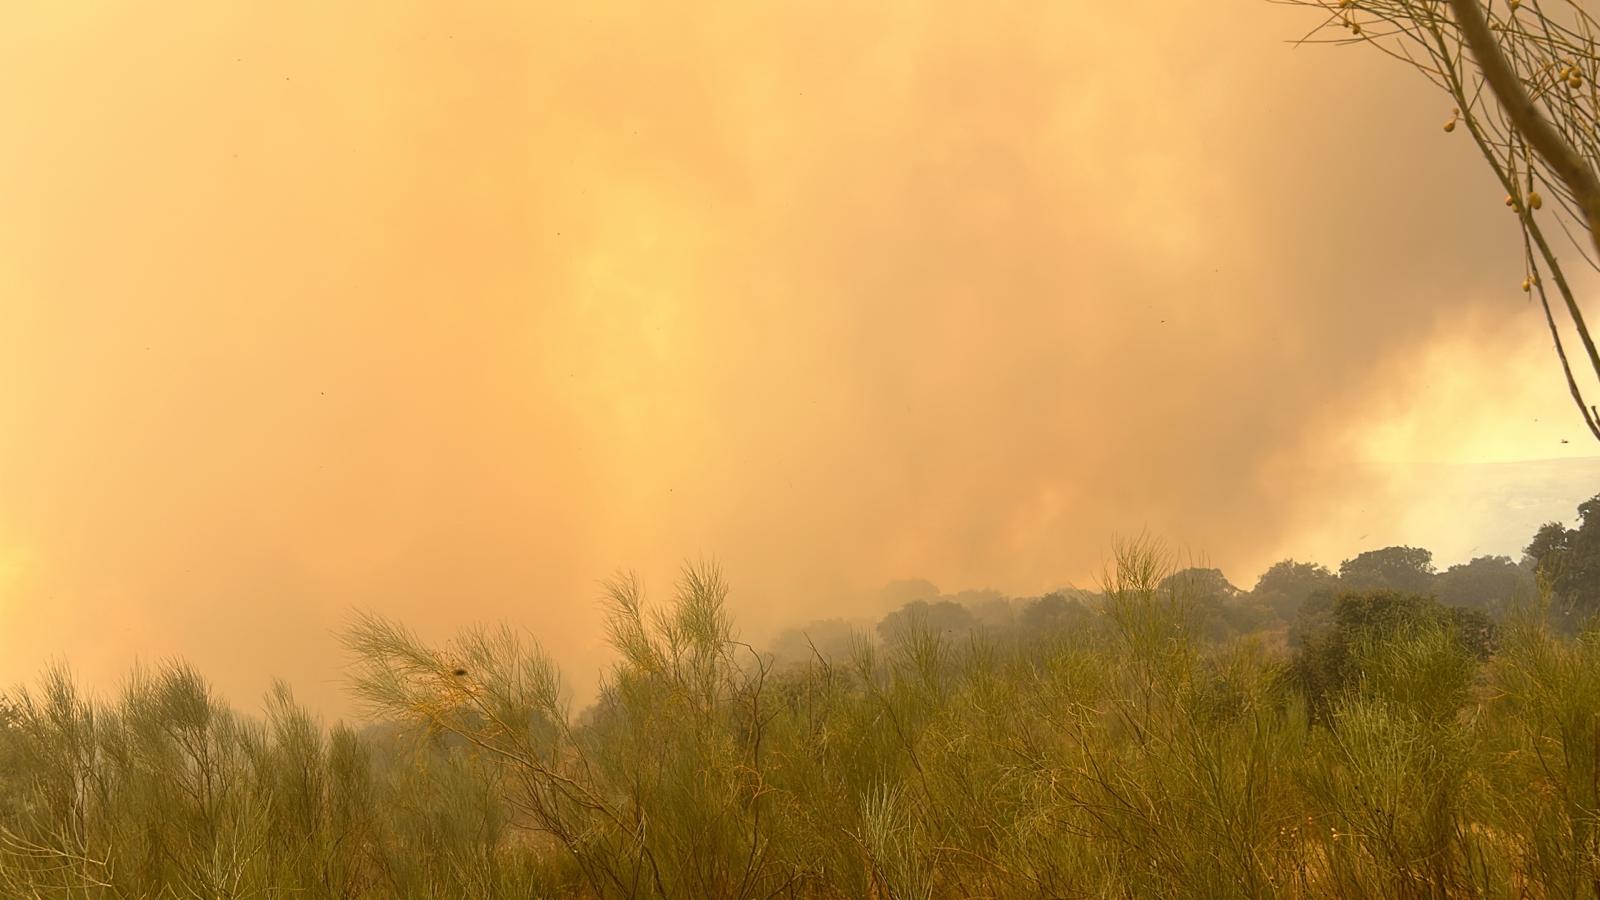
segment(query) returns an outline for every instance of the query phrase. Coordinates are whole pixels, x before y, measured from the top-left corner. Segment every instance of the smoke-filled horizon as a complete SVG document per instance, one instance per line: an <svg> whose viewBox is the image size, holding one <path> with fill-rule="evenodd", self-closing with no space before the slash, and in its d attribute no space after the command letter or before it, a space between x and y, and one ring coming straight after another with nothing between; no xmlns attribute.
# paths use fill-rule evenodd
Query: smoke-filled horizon
<svg viewBox="0 0 1600 900"><path fill-rule="evenodd" d="M1515 226L1469 142L1441 131L1449 104L1377 53L1288 45L1315 22L1264 2L1229 11L1163 0L1105 4L700 4L672 7L602 3L101 4L18 8L0 41L4 255L0 271L0 676L10 684L63 657L93 682L112 685L132 660L184 656L244 701L282 674L316 702L341 704L335 630L353 608L373 609L440 636L472 622L511 621L535 634L581 686L605 663L597 583L619 567L636 568L663 598L681 560L715 556L736 585L734 613L755 634L833 614L896 577L1025 593L1092 579L1115 535L1148 532L1203 556L1242 582L1283 555L1336 563L1384 534L1433 534L1463 552L1479 538L1442 487L1422 503L1410 465L1528 460L1587 454L1536 312L1521 297Z"/></svg>

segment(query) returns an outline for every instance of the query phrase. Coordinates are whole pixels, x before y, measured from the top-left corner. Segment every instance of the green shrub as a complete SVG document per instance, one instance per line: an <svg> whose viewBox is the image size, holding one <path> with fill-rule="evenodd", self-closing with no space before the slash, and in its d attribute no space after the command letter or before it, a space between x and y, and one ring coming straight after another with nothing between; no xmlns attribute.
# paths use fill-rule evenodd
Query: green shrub
<svg viewBox="0 0 1600 900"><path fill-rule="evenodd" d="M725 610L727 587L714 567L689 567L666 608L649 607L632 577L609 584L611 641L618 655L594 706L573 712L554 667L534 643L506 630L476 630L434 647L384 618L359 617L347 631L357 690L375 717L363 731L323 726L278 685L257 717L228 710L193 670L175 665L136 674L113 700L86 697L62 670L0 698L0 896L53 898L188 897L436 898L1453 897L1587 897L1600 877L1600 636L1552 634L1538 608L1513 615L1498 635L1485 621L1418 596L1375 591L1302 608L1305 643L1288 658L1254 635L1218 640L1204 625L1215 604L1185 587L1160 546L1143 540L1120 548L1099 593L1017 617L1068 617L1071 626L1025 635L989 626L955 632L912 612L879 643L858 631L849 652L816 652L780 667L738 639Z"/></svg>

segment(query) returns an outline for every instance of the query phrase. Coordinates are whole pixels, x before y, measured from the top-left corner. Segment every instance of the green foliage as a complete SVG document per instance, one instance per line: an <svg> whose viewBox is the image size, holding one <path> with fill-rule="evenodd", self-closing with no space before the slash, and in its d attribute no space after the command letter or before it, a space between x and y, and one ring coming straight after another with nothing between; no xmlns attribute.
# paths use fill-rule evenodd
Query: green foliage
<svg viewBox="0 0 1600 900"><path fill-rule="evenodd" d="M884 640L893 642L918 626L924 627L948 638L957 639L964 637L978 627L978 619L968 607L952 600L917 600L909 603L884 618L877 626L878 635Z"/></svg>
<svg viewBox="0 0 1600 900"><path fill-rule="evenodd" d="M1261 576L1251 593L1255 601L1273 610L1277 616L1286 621L1291 620L1298 614L1309 598L1321 591L1330 591L1336 586L1336 578L1332 572L1319 564L1297 562L1290 559L1277 562Z"/></svg>
<svg viewBox="0 0 1600 900"><path fill-rule="evenodd" d="M1339 572L1341 586L1346 590L1359 591L1386 590L1421 594L1430 591L1434 574L1431 551L1410 547L1388 547L1382 549L1364 552L1342 563Z"/></svg>
<svg viewBox="0 0 1600 900"><path fill-rule="evenodd" d="M1503 556L1484 556L1472 560L1468 563L1450 567L1435 579L1434 590L1441 602L1451 606L1478 610L1495 615L1502 614L1518 601L1532 599L1537 592L1531 567L1522 566Z"/></svg>
<svg viewBox="0 0 1600 900"><path fill-rule="evenodd" d="M1237 598L1242 592L1228 580L1221 570L1214 568L1190 567L1175 572L1165 577L1159 586L1161 590L1186 593L1202 606L1220 605Z"/></svg>
<svg viewBox="0 0 1600 900"><path fill-rule="evenodd" d="M1043 596L1025 603L1017 617L1017 628L1024 637L1036 640L1047 640L1056 637L1085 633L1094 626L1094 613L1083 600L1058 591Z"/></svg>
<svg viewBox="0 0 1600 900"><path fill-rule="evenodd" d="M169 665L153 673L136 672L118 701L104 704L82 696L63 671L48 672L37 693L22 688L6 697L0 755L0 895L23 897L240 897L273 890L313 897L348 897L386 893L385 880L420 869L419 849L400 828L415 816L384 800L369 747L343 726L328 731L299 707L282 684L274 688L263 720L247 720L221 706L195 671ZM467 896L463 891L443 891L433 896ZM439 847L445 860L455 848Z"/></svg>
<svg viewBox="0 0 1600 900"><path fill-rule="evenodd" d="M1175 572L1163 547L1145 539L1120 546L1098 593L1064 592L1012 603L975 628L969 607L933 595L874 639L841 626L829 652L811 646L781 667L738 639L726 610L727 585L714 567L686 568L669 604L652 605L631 576L608 584L609 633L617 659L592 707L571 711L557 670L534 643L508 630L473 630L437 647L382 617L358 616L346 631L356 689L375 719L363 732L322 726L277 685L256 718L227 710L194 671L177 665L137 674L112 701L83 696L63 671L0 698L0 896L52 898L191 897L436 898L1451 897L1586 897L1600 873L1600 635L1554 635L1536 605L1513 607L1498 632L1482 612L1391 589L1326 595L1328 574L1289 565L1265 590L1316 583L1301 606L1302 648L1287 657L1253 634L1214 633L1216 611L1269 603L1240 593L1211 569Z"/></svg>
<svg viewBox="0 0 1600 900"><path fill-rule="evenodd" d="M1494 626L1481 612L1446 607L1430 596L1383 590L1339 595L1329 615L1304 634L1291 671L1314 710L1323 715L1346 693L1371 688L1390 672L1403 672L1408 684L1418 684L1441 702L1450 702L1465 686L1445 677L1446 673L1466 670L1488 656L1494 641ZM1396 654L1413 653L1402 666ZM1388 699L1399 699L1399 695L1391 691Z"/></svg>
<svg viewBox="0 0 1600 900"><path fill-rule="evenodd" d="M1499 763L1492 772L1496 784L1523 784L1521 792L1506 791L1496 799L1494 826L1505 834L1524 836L1526 882L1544 887L1548 896L1585 896L1600 884L1600 633L1587 632L1573 640L1557 639L1532 616L1523 616L1508 627L1503 648L1489 670L1497 695L1484 711L1485 729L1491 729Z"/></svg>
<svg viewBox="0 0 1600 900"><path fill-rule="evenodd" d="M1540 529L1526 551L1537 572L1556 599L1569 610L1586 617L1600 613L1600 494L1579 506L1580 526L1570 530L1557 523L1550 523Z"/></svg>

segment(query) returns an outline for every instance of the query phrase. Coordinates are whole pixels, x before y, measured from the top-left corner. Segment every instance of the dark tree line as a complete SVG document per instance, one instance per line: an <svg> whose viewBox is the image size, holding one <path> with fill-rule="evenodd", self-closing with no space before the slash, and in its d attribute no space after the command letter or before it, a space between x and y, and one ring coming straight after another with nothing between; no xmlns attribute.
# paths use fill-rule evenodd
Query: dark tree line
<svg viewBox="0 0 1600 900"><path fill-rule="evenodd" d="M1438 571L1428 549L1396 545L1362 552L1331 569L1318 563L1284 559L1268 568L1249 591L1234 585L1219 568L1193 567L1178 569L1160 582L1160 591L1193 607L1206 638L1221 640L1240 635L1281 630L1290 646L1303 649L1312 634L1321 634L1342 617L1360 616L1361 603L1384 605L1383 596L1408 609L1435 608L1477 614L1461 621L1471 627L1503 617L1516 603L1548 598L1554 619L1571 630L1600 611L1600 495L1578 506L1580 524L1573 529L1554 522L1541 527L1518 561L1503 555L1487 555ZM839 620L815 622L782 634L772 649L780 660L800 660L818 653L833 656L846 654L854 641L877 639L890 643L917 626L948 639L962 639L975 634L1026 640L1091 627L1101 594L1069 587L1034 597L1008 597L994 590L945 594L933 583L920 579L894 582L883 589L881 599L895 608L869 629ZM1342 614L1341 600L1356 597Z"/></svg>
<svg viewBox="0 0 1600 900"><path fill-rule="evenodd" d="M1588 615L1600 610L1600 494L1579 506L1580 525L1571 530L1558 523L1548 523L1540 529L1526 550L1541 580L1555 598L1570 610Z"/></svg>

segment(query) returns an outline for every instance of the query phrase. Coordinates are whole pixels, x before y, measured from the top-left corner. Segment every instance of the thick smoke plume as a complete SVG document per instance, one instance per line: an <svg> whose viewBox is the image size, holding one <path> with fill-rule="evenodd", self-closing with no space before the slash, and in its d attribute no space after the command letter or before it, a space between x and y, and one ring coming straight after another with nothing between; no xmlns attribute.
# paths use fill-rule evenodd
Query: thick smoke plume
<svg viewBox="0 0 1600 900"><path fill-rule="evenodd" d="M1471 458L1471 442L1517 433L1553 453L1563 400L1533 312L1517 302L1514 229L1469 145L1438 128L1449 111L1408 74L1374 55L1286 44L1314 22L1266 3L1227 11L1197 3L601 3L540 2L23 5L4 36L0 303L0 677L25 679L56 654L107 685L136 657L186 656L243 699L280 673L328 703L339 697L339 660L330 633L353 607L374 608L440 634L468 621L512 619L542 639L583 684L602 663L596 581L625 564L664 588L679 559L715 555L738 587L736 611L754 634L847 608L870 587L900 576L1026 592L1089 578L1113 535L1147 530L1200 551L1243 581L1277 555L1345 545L1394 500L1371 435ZM1429 412L1441 371L1464 416Z"/></svg>

